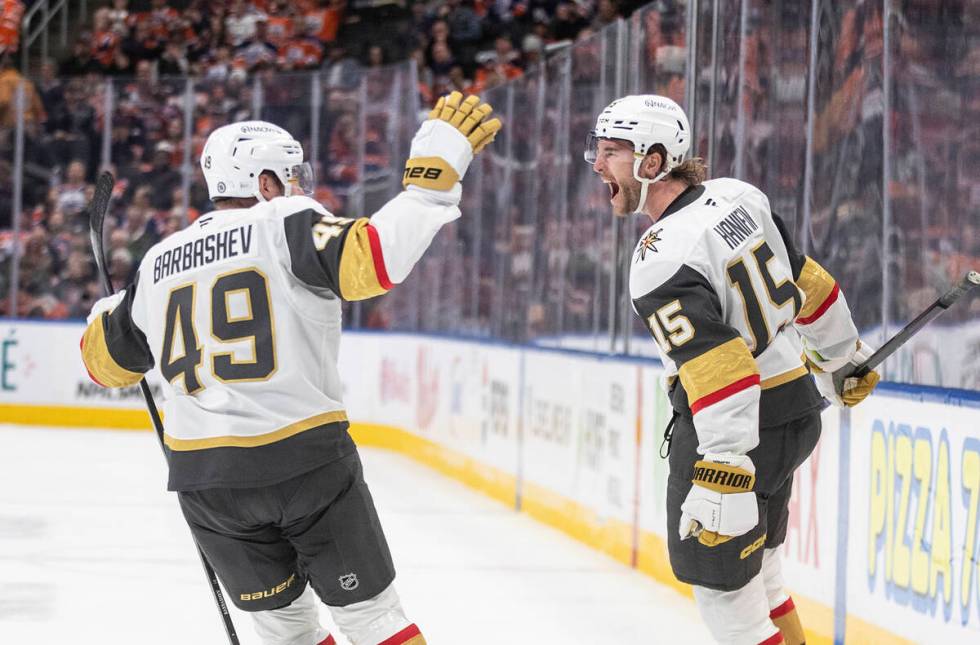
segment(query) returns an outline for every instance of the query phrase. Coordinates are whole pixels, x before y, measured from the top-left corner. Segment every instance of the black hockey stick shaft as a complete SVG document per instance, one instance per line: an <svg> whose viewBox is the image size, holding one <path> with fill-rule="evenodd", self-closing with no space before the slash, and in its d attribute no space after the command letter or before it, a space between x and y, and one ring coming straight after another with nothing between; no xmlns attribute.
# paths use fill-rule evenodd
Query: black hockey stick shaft
<svg viewBox="0 0 980 645"><path fill-rule="evenodd" d="M105 261L103 232L105 219L114 185L114 179L111 173L105 172L99 176L92 201L89 206L90 230L90 239L103 289L107 295L112 295L114 291ZM213 567L200 547L195 541L198 554L211 588L214 599L221 615L230 645L241 645L226 602ZM162 421L147 382L144 377L139 383L158 441L165 458L166 454Z"/></svg>
<svg viewBox="0 0 980 645"><path fill-rule="evenodd" d="M862 377L879 365L896 351L919 331L965 295L980 284L980 274L976 271L969 271L960 282L952 287L876 351L860 366L856 369L854 376Z"/></svg>

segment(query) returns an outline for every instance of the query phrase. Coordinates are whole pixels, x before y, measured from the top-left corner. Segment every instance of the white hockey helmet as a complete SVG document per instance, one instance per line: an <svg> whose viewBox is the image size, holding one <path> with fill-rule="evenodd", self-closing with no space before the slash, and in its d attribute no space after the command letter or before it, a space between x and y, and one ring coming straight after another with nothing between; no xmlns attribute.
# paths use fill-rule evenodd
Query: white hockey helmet
<svg viewBox="0 0 980 645"><path fill-rule="evenodd" d="M682 108L674 100L658 95L631 95L613 101L598 116L595 129L590 132L587 142L585 154L586 162L595 163L597 143L599 139L621 139L632 143L636 154L645 156L656 143L663 144L668 154L667 165L673 167L681 163L690 146L690 129L688 120Z"/></svg>
<svg viewBox="0 0 980 645"><path fill-rule="evenodd" d="M305 162L302 146L285 130L271 123L260 121L245 121L221 127L212 132L205 143L200 162L211 200L227 197L252 197L265 201L259 191L258 177L260 173L266 170L273 172L283 184L285 196L301 194L312 195L314 187L314 176L310 164Z"/></svg>
<svg viewBox="0 0 980 645"><path fill-rule="evenodd" d="M595 128L588 135L584 155L586 161L591 164L596 162L598 143L600 139L619 139L632 143L634 150L634 178L641 182L642 186L637 212L643 207L649 185L665 177L669 171L681 163L690 146L690 128L688 119L682 108L672 99L658 95L631 95L613 101L598 116ZM643 159L655 144L662 144L668 153L662 172L654 179L639 177L638 171Z"/></svg>

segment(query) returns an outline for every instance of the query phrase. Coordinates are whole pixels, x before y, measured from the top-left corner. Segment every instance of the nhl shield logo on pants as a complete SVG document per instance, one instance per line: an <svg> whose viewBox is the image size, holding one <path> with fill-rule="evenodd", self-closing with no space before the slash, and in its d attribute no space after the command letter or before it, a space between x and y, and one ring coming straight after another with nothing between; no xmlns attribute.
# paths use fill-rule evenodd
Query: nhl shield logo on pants
<svg viewBox="0 0 980 645"><path fill-rule="evenodd" d="M347 591L353 591L359 586L359 582L357 577L355 573L350 573L339 577L339 581L342 588Z"/></svg>

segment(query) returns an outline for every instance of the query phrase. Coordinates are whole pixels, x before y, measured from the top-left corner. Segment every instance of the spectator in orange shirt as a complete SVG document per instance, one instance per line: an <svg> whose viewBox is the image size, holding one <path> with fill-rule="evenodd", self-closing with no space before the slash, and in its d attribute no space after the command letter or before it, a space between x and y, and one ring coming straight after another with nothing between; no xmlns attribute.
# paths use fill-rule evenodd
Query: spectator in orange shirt
<svg viewBox="0 0 980 645"><path fill-rule="evenodd" d="M295 20L296 35L281 45L278 51L278 63L284 70L293 70L312 69L318 67L323 59L323 48L320 42L313 34L313 26L306 22L304 18L300 17Z"/></svg>
<svg viewBox="0 0 980 645"><path fill-rule="evenodd" d="M19 0L0 0L0 53L11 52L17 51L19 47L19 43L20 27L25 8L23 3Z"/></svg>
<svg viewBox="0 0 980 645"><path fill-rule="evenodd" d="M34 83L22 76L15 66L10 53L0 54L0 128L11 130L16 126L16 106L14 102L17 95L17 88L23 81L24 87L24 121L29 125L37 125L44 121L46 116L40 97L37 92Z"/></svg>
<svg viewBox="0 0 980 645"><path fill-rule="evenodd" d="M114 29L109 17L109 9L103 8L95 12L93 21L92 48L92 56L99 66L106 70L112 63L120 43L120 36Z"/></svg>
<svg viewBox="0 0 980 645"><path fill-rule="evenodd" d="M301 33L301 29L297 29L297 17L290 14L294 13L283 3L274 6L267 19L267 37L270 42L277 47L281 47L285 44L296 34Z"/></svg>
<svg viewBox="0 0 980 645"><path fill-rule="evenodd" d="M305 15L307 22L311 29L310 33L322 43L333 42L336 38L347 4L346 0L319 0L319 6L309 11Z"/></svg>
<svg viewBox="0 0 980 645"><path fill-rule="evenodd" d="M176 26L180 18L180 14L174 8L167 6L167 0L152 0L152 7L150 11L142 12L134 15L130 13L130 20L137 25L142 24L146 24L147 28L154 38L161 41L166 40L172 27Z"/></svg>
<svg viewBox="0 0 980 645"><path fill-rule="evenodd" d="M475 93L481 93L488 89L511 79L517 78L523 74L522 69L515 64L518 59L519 55L514 49L512 44L507 37L501 36L496 39L494 52L485 52L477 55L477 59L483 61L482 66L475 72L472 90Z"/></svg>

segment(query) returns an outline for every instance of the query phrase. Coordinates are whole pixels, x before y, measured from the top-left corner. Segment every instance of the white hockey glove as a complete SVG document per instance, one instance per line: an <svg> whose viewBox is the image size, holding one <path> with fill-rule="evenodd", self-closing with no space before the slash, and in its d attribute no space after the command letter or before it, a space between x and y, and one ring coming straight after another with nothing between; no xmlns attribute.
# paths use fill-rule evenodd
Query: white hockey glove
<svg viewBox="0 0 980 645"><path fill-rule="evenodd" d="M834 371L827 371L822 367L819 355L809 350L805 352L807 362L813 374L818 391L833 404L838 407L851 407L863 401L875 388L880 378L879 372L873 370L864 376L859 378L853 375L857 367L866 361L874 352L873 348L863 343L859 340L856 344L855 350L848 362Z"/></svg>
<svg viewBox="0 0 980 645"><path fill-rule="evenodd" d="M104 313L113 311L125 297L126 292L124 289L112 295L101 298L94 304L86 320L87 324L91 324L93 320L99 317Z"/></svg>
<svg viewBox="0 0 980 645"><path fill-rule="evenodd" d="M402 184L408 189L423 189L427 192L436 192L440 201L458 203L461 195L460 183L474 156L492 141L501 127L501 122L498 118L489 119L493 109L489 104L483 103L477 95L464 98L460 92L455 91L447 96L440 98L428 119L421 125L412 142L410 156L406 163Z"/></svg>
<svg viewBox="0 0 980 645"><path fill-rule="evenodd" d="M710 548L746 533L759 524L757 497L753 491L755 480L755 468L751 459L745 455L709 454L694 465L693 485L681 507L682 512L679 529L681 540L696 536L700 543Z"/></svg>

